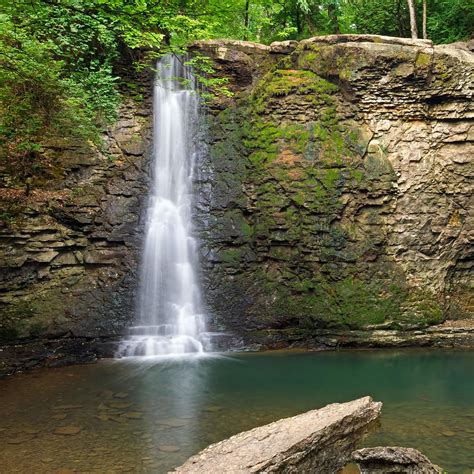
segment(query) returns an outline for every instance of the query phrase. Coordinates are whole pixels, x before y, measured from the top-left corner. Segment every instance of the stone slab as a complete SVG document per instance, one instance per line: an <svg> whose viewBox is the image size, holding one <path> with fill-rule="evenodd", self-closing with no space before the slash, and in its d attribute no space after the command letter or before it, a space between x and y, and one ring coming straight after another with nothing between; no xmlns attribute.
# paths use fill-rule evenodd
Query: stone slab
<svg viewBox="0 0 474 474"><path fill-rule="evenodd" d="M374 401L368 396L350 402L331 404L318 410L313 410L293 417L282 419L273 423L252 429L210 446L188 460L173 472L180 473L232 473L281 472L305 472L332 473L343 467L349 458L348 447L355 444L367 427L379 417L382 403Z"/></svg>

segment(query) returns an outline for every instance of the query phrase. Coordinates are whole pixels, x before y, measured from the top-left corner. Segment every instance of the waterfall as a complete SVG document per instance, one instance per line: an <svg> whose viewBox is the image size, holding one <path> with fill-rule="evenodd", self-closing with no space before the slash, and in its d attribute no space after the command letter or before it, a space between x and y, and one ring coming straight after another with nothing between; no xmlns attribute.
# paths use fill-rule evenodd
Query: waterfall
<svg viewBox="0 0 474 474"><path fill-rule="evenodd" d="M137 325L130 328L129 335L120 345L119 356L151 356L190 353L202 353L206 344L205 319L203 314L197 273L196 242L192 234L193 174L197 153L195 132L198 118L199 99L195 89L195 82L189 67L184 66L179 58L169 55L158 62L154 88L153 143L153 180L150 191L139 287Z"/></svg>

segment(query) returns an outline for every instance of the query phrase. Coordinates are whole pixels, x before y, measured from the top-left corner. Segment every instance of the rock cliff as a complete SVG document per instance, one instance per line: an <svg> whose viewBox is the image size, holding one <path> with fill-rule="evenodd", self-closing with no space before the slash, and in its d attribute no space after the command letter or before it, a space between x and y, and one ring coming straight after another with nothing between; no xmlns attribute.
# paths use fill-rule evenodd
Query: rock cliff
<svg viewBox="0 0 474 474"><path fill-rule="evenodd" d="M205 286L210 310L217 327L245 335L246 341L276 340L280 343L311 338L323 330L389 329L412 330L437 324L446 319L472 318L473 303L472 280L472 190L474 125L473 86L474 56L467 45L433 46L430 41L372 36L345 35L318 37L303 41L278 43L267 46L235 41L211 41L196 43L195 48L213 58L216 69L229 79L235 97L211 103L209 118L210 149L201 208Z"/></svg>
<svg viewBox="0 0 474 474"><path fill-rule="evenodd" d="M196 230L200 237L203 290L213 328L237 335L229 344L255 343L267 346L318 341L322 330L330 345L342 344L350 331L402 330L398 337L410 344L409 331L419 331L448 319L472 318L473 301L472 284L472 191L474 123L473 88L473 54L468 44L434 46L428 41L368 36L342 35L266 45L235 41L210 41L194 44L194 50L212 57L218 74L227 78L234 97L211 100L205 122L209 146L196 175ZM148 93L142 101L127 100L113 129L106 132L104 150L96 150L85 144L65 145L59 140L43 151L60 161L63 173L47 190L33 191L29 198L1 191L3 224L0 228L0 355L6 372L44 361L52 365L67 357L91 359L98 353L97 343L120 335L133 319L139 248L142 236L143 205L148 183L151 127L151 97ZM151 92L149 77L143 85Z"/></svg>
<svg viewBox="0 0 474 474"><path fill-rule="evenodd" d="M0 375L45 363L51 365L95 359L100 350L97 343L122 333L133 318L137 268L142 237L143 205L147 191L149 154L151 139L151 98L149 94L139 101L129 99L121 108L118 120L113 129L105 132L103 149L94 149L87 143L65 144L59 140L43 151L51 156L61 174L47 190L35 190L29 196L4 190L0 195L3 210L0 230ZM151 91L151 81L146 81L146 90Z"/></svg>

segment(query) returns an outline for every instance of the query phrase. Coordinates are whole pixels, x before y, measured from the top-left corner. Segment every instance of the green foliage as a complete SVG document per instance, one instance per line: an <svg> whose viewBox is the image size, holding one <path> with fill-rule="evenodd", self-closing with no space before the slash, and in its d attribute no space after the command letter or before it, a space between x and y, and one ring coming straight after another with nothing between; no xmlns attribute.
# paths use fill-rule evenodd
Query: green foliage
<svg viewBox="0 0 474 474"><path fill-rule="evenodd" d="M97 71L81 82L63 74L67 64L61 59L56 59L53 45L49 42L42 42L31 36L23 30L15 28L9 19L2 15L0 22L0 154L3 171L8 173L13 182L33 184L54 172L53 165L41 152L42 143L53 137L72 137L89 140L97 138L96 120L101 117L110 118L111 113L107 108L110 104L106 102L107 97L97 97L94 90L96 85L107 87L114 79ZM114 95L108 100L113 102Z"/></svg>
<svg viewBox="0 0 474 474"><path fill-rule="evenodd" d="M233 94L226 85L228 82L228 78L224 77L220 78L214 76L215 70L212 65L213 63L210 58L201 54L195 53L185 64L193 68L196 78L202 89L201 90L200 95L204 100L211 99L217 96L231 97Z"/></svg>
<svg viewBox="0 0 474 474"><path fill-rule="evenodd" d="M342 18L344 23L343 32L351 33L375 34L406 37L410 37L410 25L408 9L406 0L342 0L341 4ZM427 30L428 38L432 39L434 43L448 43L470 38L474 31L474 0L427 0ZM418 30L422 31L421 25L422 17L422 0L415 0L415 5L417 12Z"/></svg>
<svg viewBox="0 0 474 474"><path fill-rule="evenodd" d="M351 33L377 34L391 36L410 37L410 24L407 0L346 0L344 3L345 7L344 12L347 25L344 32Z"/></svg>
<svg viewBox="0 0 474 474"><path fill-rule="evenodd" d="M208 31L212 37L248 39L265 43L290 39L300 39L325 34L348 33L375 34L406 37L410 37L410 26L407 0L248 0L224 0L220 2L209 0L203 9L200 18L212 26ZM427 0L428 12L428 36L436 43L446 43L468 38L473 33L474 17L474 7L473 0ZM420 32L421 30L422 0L415 0ZM245 8L248 3L248 22L245 24Z"/></svg>
<svg viewBox="0 0 474 474"><path fill-rule="evenodd" d="M427 22L428 36L436 43L448 43L466 39L474 34L474 0L432 0L428 5L429 12L427 16Z"/></svg>
<svg viewBox="0 0 474 474"><path fill-rule="evenodd" d="M294 39L329 33L370 33L403 36L409 36L406 0L100 0L0 0L0 172L9 186L34 186L60 175L60 164L54 163L45 156L44 146L57 136L66 143L73 140L99 144L102 128L114 121L120 100L119 87L131 82L122 73L134 63L136 67L148 67L151 60L164 54L182 54L191 42L198 39L225 38L252 40L268 43L275 40ZM428 36L438 43L460 40L472 34L474 9L471 0L428 0ZM283 69L272 78L266 96L292 93L296 89L301 93L314 93L323 98L318 87L326 85L315 83L303 70L297 74ZM189 60L197 74L205 99L216 95L231 96L225 78L216 78L211 62L203 56L196 56ZM416 1L419 19L421 19L421 0ZM133 90L133 96L139 98L141 91Z"/></svg>

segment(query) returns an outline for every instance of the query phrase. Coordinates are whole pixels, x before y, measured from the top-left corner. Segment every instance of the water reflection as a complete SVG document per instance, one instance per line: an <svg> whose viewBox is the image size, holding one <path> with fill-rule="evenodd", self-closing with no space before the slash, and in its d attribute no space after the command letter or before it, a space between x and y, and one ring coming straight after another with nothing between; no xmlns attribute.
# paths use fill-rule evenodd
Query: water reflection
<svg viewBox="0 0 474 474"><path fill-rule="evenodd" d="M215 354L187 355L144 358L128 358L114 363L121 367L123 374L119 380L124 386L133 387L135 406L139 408L143 414L142 430L146 455L151 459L166 458L166 465L170 467L179 463L183 452L191 453L196 444L202 424L202 416L209 398L209 374L212 369L212 362L226 357ZM150 467L160 467L155 462Z"/></svg>

